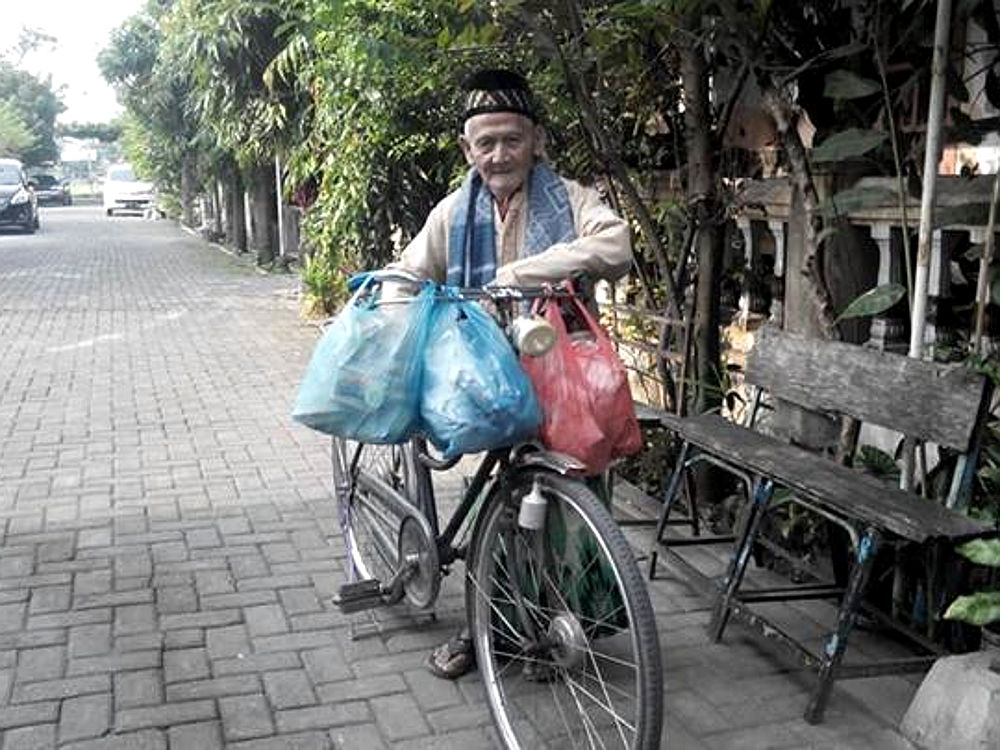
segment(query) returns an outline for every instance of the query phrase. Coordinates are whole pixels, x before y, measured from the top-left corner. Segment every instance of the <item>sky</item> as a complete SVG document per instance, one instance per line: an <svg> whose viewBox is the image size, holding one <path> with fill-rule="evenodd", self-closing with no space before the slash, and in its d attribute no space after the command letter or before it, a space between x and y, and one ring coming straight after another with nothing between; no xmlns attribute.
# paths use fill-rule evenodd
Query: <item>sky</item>
<svg viewBox="0 0 1000 750"><path fill-rule="evenodd" d="M108 122L122 112L113 91L102 78L96 62L97 55L107 45L110 32L143 7L147 0L0 0L4 10L0 13L0 54L16 45L22 28L28 27L56 37L55 46L31 53L22 60L20 67L36 75L51 75L54 88L64 87L61 100L68 109L58 117L58 122Z"/></svg>

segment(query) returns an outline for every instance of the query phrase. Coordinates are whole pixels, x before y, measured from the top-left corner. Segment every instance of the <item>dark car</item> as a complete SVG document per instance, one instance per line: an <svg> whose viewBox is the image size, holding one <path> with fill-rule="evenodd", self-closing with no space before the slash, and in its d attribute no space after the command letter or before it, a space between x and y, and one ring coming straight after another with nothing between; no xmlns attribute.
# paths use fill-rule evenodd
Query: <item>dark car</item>
<svg viewBox="0 0 1000 750"><path fill-rule="evenodd" d="M13 159L0 159L0 228L13 226L31 234L39 228L37 198L27 179L20 161Z"/></svg>
<svg viewBox="0 0 1000 750"><path fill-rule="evenodd" d="M37 174L30 178L30 182L34 185L35 194L40 205L72 205L72 200L68 183L61 181L51 174Z"/></svg>

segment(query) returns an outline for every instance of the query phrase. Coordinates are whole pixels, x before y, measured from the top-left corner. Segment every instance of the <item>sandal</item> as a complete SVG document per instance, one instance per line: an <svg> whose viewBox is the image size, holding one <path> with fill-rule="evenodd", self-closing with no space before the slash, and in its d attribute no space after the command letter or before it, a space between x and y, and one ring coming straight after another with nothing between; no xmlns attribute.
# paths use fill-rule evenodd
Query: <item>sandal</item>
<svg viewBox="0 0 1000 750"><path fill-rule="evenodd" d="M475 669L475 653L472 640L461 635L457 635L445 643L437 647L429 656L426 663L428 670L437 677L444 679L454 680L466 674Z"/></svg>

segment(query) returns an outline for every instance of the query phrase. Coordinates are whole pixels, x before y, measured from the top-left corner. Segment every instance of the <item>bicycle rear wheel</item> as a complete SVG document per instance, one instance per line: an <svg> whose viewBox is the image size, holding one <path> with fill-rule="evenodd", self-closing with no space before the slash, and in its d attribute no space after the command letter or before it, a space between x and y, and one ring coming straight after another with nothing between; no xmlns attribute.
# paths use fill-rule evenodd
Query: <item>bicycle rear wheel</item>
<svg viewBox="0 0 1000 750"><path fill-rule="evenodd" d="M662 716L662 678L658 640L648 593L628 543L604 506L585 485L547 472L533 471L512 475L506 493L496 489L477 519L467 583L467 603L477 657L495 727L506 748L659 748ZM545 500L544 527L536 531L518 526L520 501L535 487Z"/></svg>
<svg viewBox="0 0 1000 750"><path fill-rule="evenodd" d="M349 581L376 579L385 585L399 569L401 534L405 519L420 515L407 511L395 498L400 499L415 509L421 509L418 470L411 444L395 445L381 445L363 444L334 437L332 443L332 470L339 518L349 564ZM428 606L436 591L418 592L416 584L406 590L415 606Z"/></svg>

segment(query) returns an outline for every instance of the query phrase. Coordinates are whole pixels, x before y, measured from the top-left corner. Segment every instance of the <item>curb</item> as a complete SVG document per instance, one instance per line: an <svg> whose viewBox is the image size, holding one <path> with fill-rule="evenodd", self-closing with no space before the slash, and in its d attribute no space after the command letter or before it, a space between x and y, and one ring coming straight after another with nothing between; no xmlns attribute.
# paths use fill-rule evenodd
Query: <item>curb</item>
<svg viewBox="0 0 1000 750"><path fill-rule="evenodd" d="M175 219L178 226L186 233L200 240L205 244L227 255L262 275L271 275L271 271L260 266L245 259L243 254L237 253L228 247L219 243L206 239L199 231L186 225L182 222Z"/></svg>

